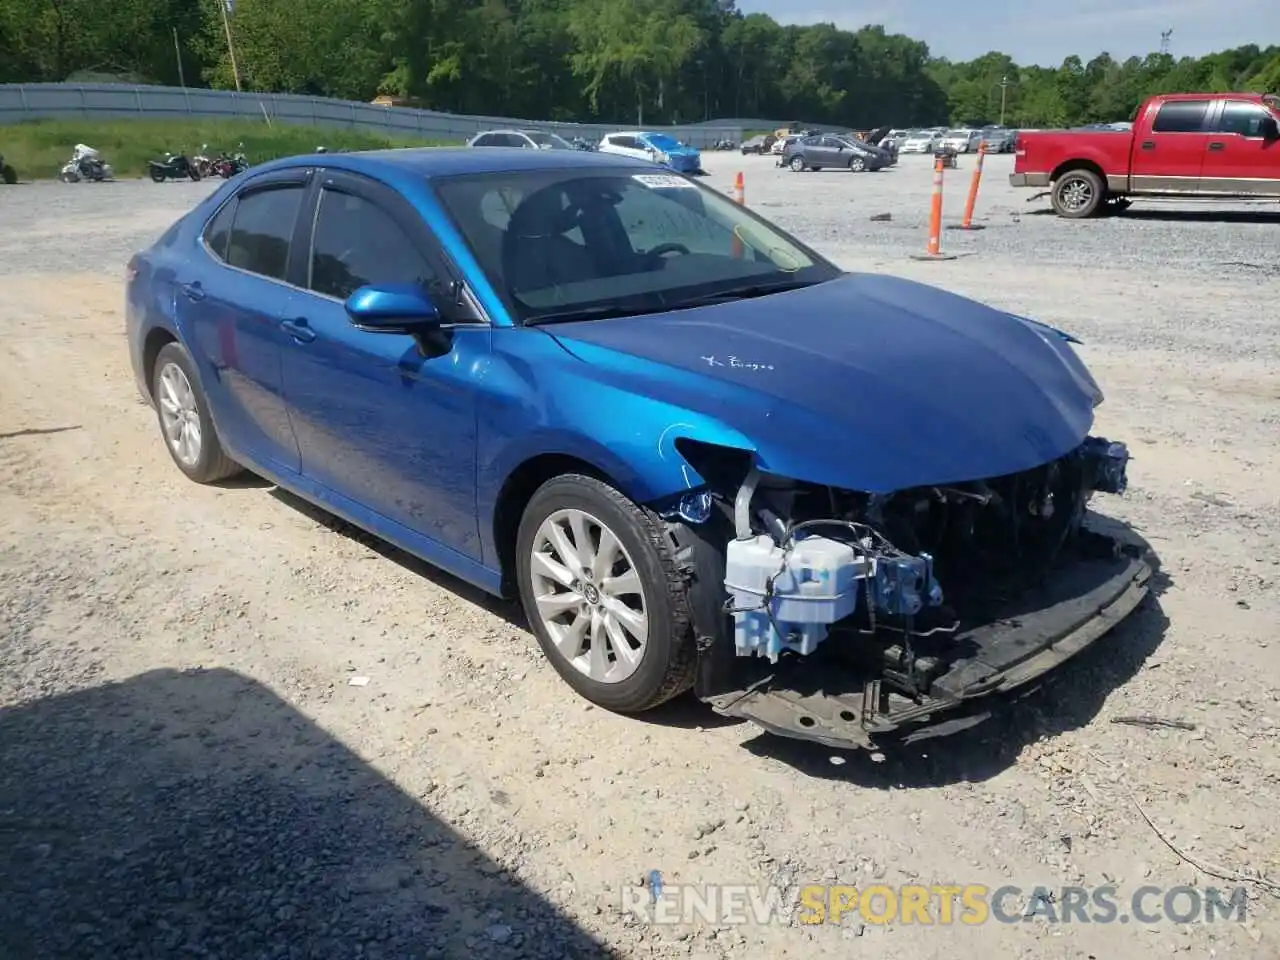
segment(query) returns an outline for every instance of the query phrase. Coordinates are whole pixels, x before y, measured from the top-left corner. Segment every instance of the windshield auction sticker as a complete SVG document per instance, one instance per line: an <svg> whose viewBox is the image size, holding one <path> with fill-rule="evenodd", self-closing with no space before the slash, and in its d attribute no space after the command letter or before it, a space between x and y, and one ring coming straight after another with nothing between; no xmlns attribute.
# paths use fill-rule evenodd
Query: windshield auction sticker
<svg viewBox="0 0 1280 960"><path fill-rule="evenodd" d="M640 174L632 176L634 180L648 187L656 189L683 188L696 189L696 185L692 182L678 176L668 175L660 175Z"/></svg>

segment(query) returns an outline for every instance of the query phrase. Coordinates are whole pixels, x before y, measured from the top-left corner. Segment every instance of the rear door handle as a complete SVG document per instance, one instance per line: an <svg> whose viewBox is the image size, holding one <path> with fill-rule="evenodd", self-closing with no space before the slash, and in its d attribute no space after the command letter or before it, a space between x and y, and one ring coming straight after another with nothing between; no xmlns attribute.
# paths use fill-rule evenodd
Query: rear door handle
<svg viewBox="0 0 1280 960"><path fill-rule="evenodd" d="M1225 149L1225 144L1222 142L1210 142L1208 145L1208 149L1212 151L1219 151Z"/></svg>
<svg viewBox="0 0 1280 960"><path fill-rule="evenodd" d="M205 295L201 284L198 280L193 282L180 284L180 287L184 295L190 300L195 301L199 301L203 299Z"/></svg>
<svg viewBox="0 0 1280 960"><path fill-rule="evenodd" d="M316 332L310 328L306 319L301 317L291 320L283 320L280 325L293 339L299 342L308 343L316 340Z"/></svg>
<svg viewBox="0 0 1280 960"><path fill-rule="evenodd" d="M1154 150L1156 145L1154 141L1145 141L1141 143L1141 150L1147 151Z"/></svg>

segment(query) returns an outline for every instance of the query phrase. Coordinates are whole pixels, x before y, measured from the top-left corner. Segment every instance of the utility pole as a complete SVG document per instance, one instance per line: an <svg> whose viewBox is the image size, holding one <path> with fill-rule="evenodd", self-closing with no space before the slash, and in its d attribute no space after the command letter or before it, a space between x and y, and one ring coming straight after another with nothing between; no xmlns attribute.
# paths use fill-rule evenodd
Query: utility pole
<svg viewBox="0 0 1280 960"><path fill-rule="evenodd" d="M1161 32L1160 54L1168 56L1170 52L1170 42L1173 29L1171 28Z"/></svg>
<svg viewBox="0 0 1280 960"><path fill-rule="evenodd" d="M235 56L229 19L229 13L233 4L234 0L214 0L221 5L229 56L237 92L242 92L240 76Z"/></svg>
<svg viewBox="0 0 1280 960"><path fill-rule="evenodd" d="M1001 99L999 124L1003 129L1005 122L1007 95L1007 89L1011 83L1006 76L1002 76L1002 78L998 85L1001 90Z"/></svg>
<svg viewBox="0 0 1280 960"><path fill-rule="evenodd" d="M185 83L182 59L177 29L174 27L172 31L176 57L180 86L185 88Z"/></svg>

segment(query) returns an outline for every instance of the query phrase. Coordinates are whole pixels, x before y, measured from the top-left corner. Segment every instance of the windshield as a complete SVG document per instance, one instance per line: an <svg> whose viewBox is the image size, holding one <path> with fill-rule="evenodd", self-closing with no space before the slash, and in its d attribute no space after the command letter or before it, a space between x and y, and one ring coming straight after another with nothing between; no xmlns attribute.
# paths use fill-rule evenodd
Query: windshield
<svg viewBox="0 0 1280 960"><path fill-rule="evenodd" d="M432 185L485 274L517 321L529 323L659 312L713 299L760 294L774 287L801 286L833 279L842 271L721 194L678 175L601 168L518 171L434 179Z"/></svg>
<svg viewBox="0 0 1280 960"><path fill-rule="evenodd" d="M557 135L538 131L530 131L525 134L540 147L555 149L573 149L571 145L563 139Z"/></svg>
<svg viewBox="0 0 1280 960"><path fill-rule="evenodd" d="M646 138L650 144L660 150L666 151L680 149L681 145L678 141L671 137L663 134L649 134Z"/></svg>

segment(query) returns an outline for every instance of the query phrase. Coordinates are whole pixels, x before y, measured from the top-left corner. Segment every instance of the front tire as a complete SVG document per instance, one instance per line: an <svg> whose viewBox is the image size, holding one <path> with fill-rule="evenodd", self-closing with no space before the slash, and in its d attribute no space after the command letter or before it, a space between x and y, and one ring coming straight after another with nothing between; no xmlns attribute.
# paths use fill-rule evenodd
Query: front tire
<svg viewBox="0 0 1280 960"><path fill-rule="evenodd" d="M154 168L150 168L149 173L151 180L156 183L163 183L166 179L166 174L161 170Z"/></svg>
<svg viewBox="0 0 1280 960"><path fill-rule="evenodd" d="M602 481L585 475L569 474L552 479L537 490L524 511L517 535L516 560L518 585L524 611L544 653L562 679L586 700L617 713L638 713L655 707L692 687L696 659L685 582L677 568L672 545L659 518Z"/></svg>
<svg viewBox="0 0 1280 960"><path fill-rule="evenodd" d="M1105 191L1101 178L1089 169L1074 169L1066 172L1055 181L1051 193L1051 204L1056 214L1064 218L1081 219L1090 217L1097 213L1105 198Z"/></svg>
<svg viewBox="0 0 1280 960"><path fill-rule="evenodd" d="M863 172L866 168L866 163L864 158L855 156L849 160L849 170L853 172Z"/></svg>
<svg viewBox="0 0 1280 960"><path fill-rule="evenodd" d="M193 362L186 350L176 342L170 342L159 351L152 373L152 390L162 437L175 464L190 479L198 483L209 484L240 473L243 468L226 455L217 436L209 411L208 402L200 386Z"/></svg>
<svg viewBox="0 0 1280 960"><path fill-rule="evenodd" d="M5 184L12 185L17 183L17 175L15 169L11 165L5 164L0 168L0 178Z"/></svg>

